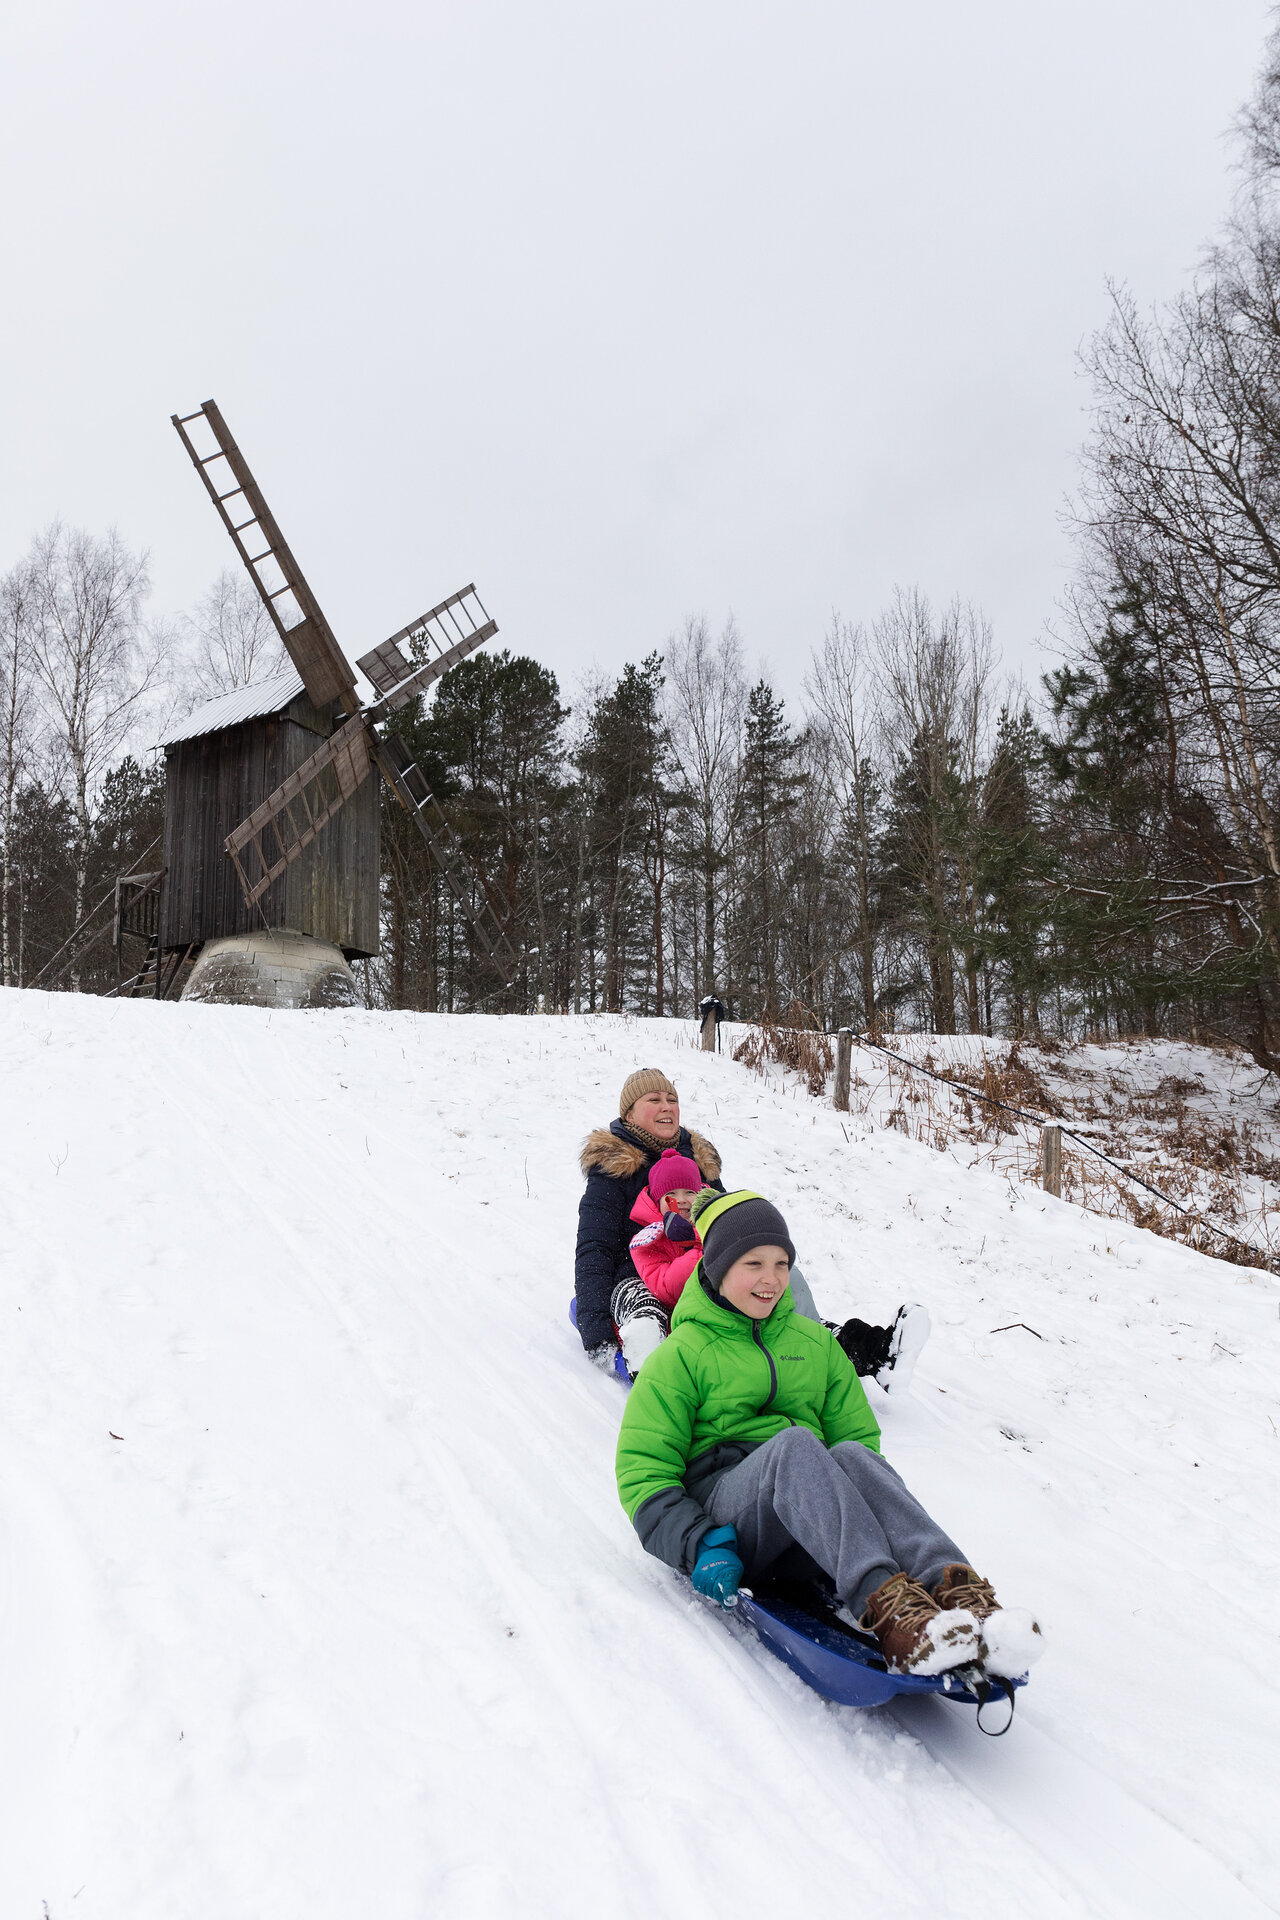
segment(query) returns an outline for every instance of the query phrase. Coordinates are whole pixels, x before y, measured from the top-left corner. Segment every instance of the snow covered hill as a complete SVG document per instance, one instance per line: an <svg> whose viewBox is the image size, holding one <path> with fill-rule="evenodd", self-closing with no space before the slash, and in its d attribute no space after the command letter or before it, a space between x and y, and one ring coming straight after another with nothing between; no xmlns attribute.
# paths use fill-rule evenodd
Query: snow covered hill
<svg viewBox="0 0 1280 1920"><path fill-rule="evenodd" d="M672 1022L290 1014L0 993L5 1182L0 1408L0 1917L17 1920L472 1920L472 1916L777 1916L885 1912L904 1917L1257 1915L1280 1908L1274 1769L1280 1733L1277 1620L1280 1290L1272 1276L1229 1266L958 1164L890 1131L854 1138L827 1107L694 1049L693 1028ZM567 1321L580 1137L613 1114L622 1077L636 1064L662 1064L739 1184L757 1184L783 1204L822 1308L880 1319L904 1296L928 1302L936 1329L909 1398L873 1397L889 1454L1008 1598L1035 1602L1052 1637L1009 1737L984 1742L967 1710L930 1700L872 1714L828 1707L640 1550L612 1490L620 1389L585 1365Z"/></svg>

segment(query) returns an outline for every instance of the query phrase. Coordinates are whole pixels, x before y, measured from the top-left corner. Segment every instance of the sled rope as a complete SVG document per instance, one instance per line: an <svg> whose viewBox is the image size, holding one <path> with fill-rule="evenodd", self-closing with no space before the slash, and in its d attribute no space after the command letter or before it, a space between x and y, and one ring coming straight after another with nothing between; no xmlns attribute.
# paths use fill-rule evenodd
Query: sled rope
<svg viewBox="0 0 1280 1920"><path fill-rule="evenodd" d="M971 1684L971 1690L978 1699L976 1722L979 1730L985 1735L993 1738L1000 1737L1008 1731L1013 1721L1016 1704L1013 1687L1008 1680L997 1676L985 1677ZM998 1699L1007 1700L1008 1712L1003 1724L997 1727L984 1725L983 1715L992 1702Z"/></svg>

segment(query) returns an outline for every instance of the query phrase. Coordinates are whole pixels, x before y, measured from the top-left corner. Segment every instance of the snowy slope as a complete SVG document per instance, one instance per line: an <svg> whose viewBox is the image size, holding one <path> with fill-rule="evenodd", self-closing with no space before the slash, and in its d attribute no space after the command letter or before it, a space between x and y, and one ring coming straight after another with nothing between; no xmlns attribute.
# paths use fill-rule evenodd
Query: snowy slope
<svg viewBox="0 0 1280 1920"><path fill-rule="evenodd" d="M12 1920L317 1920L873 1912L913 1916L1257 1915L1280 1908L1274 1789L1280 1698L1275 1629L1280 1289L1270 1276L1227 1266L975 1171L888 1131L854 1139L828 1109L697 1050L680 1023L293 1014L0 993L6 1180L0 1308L0 1917ZM612 1489L620 1390L585 1364L566 1321L582 1134L611 1115L625 1072L655 1062L677 1077L687 1117L718 1141L730 1180L759 1185L782 1202L823 1309L882 1318L904 1296L927 1300L937 1329L908 1400L874 1397L890 1456L1007 1596L1036 1602L1053 1637L1006 1741L982 1742L966 1710L931 1701L869 1715L826 1706L638 1549Z"/></svg>

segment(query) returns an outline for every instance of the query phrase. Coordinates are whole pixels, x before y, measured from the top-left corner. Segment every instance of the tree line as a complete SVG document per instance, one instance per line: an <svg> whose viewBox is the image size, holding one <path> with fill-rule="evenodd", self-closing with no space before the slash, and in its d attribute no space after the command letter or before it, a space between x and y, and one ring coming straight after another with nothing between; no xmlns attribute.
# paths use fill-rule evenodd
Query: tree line
<svg viewBox="0 0 1280 1920"><path fill-rule="evenodd" d="M1221 236L1186 289L1152 313L1115 287L1110 320L1085 353L1096 402L1073 522L1080 564L1056 637L1061 661L1034 692L1003 679L982 612L905 589L865 622L835 617L813 646L795 714L767 678L748 674L738 632L692 616L666 646L566 695L545 665L506 650L472 656L396 719L520 958L517 979L505 988L404 816L384 794L383 949L366 973L374 1004L432 1009L623 1010L688 1016L712 992L743 1018L1018 1035L1147 1032L1241 1039L1267 1069L1280 1061L1280 36L1273 35L1257 92L1241 119L1241 185ZM213 694L279 668L278 644L248 583L226 573L186 622L147 626L145 563L119 541L52 527L0 584L0 970L8 986L32 982L114 872L140 857L159 831L160 777L140 748L140 717L171 701ZM99 954L70 983L103 991L115 963Z"/></svg>
<svg viewBox="0 0 1280 1920"><path fill-rule="evenodd" d="M170 620L148 618L148 560L113 531L101 536L56 522L35 537L26 553L0 580L0 983L7 987L49 984L96 992L110 991L120 977L116 954L100 937L87 951L75 933L87 920L90 932L110 924L93 911L112 897L118 874L160 867L165 772L153 749L168 720L201 701L288 665L269 619L250 583L226 571L187 617Z"/></svg>
<svg viewBox="0 0 1280 1920"><path fill-rule="evenodd" d="M1280 1062L1280 456L1280 35L1269 39L1259 86L1240 119L1240 185L1230 217L1188 288L1156 313L1144 314L1124 289L1113 289L1113 318L1086 356L1097 402L1076 526L1082 565L1071 611L1069 658L1046 682L1051 733L1045 760L1078 829L1069 873L1059 875L1063 937L1081 958L1096 962L1092 1007L1123 1019L1218 1028L1244 1040L1268 1070Z"/></svg>
<svg viewBox="0 0 1280 1920"><path fill-rule="evenodd" d="M1073 524L1080 563L1058 638L1062 658L1034 697L1000 682L981 614L957 604L939 613L910 591L865 626L836 619L813 653L796 722L765 679L749 685L732 627L713 639L702 620L564 715L552 680L542 679L536 738L506 713L505 674L535 667L471 662L418 726L478 856L496 861L525 962L521 1003L687 1012L713 990L748 1017L995 1033L1177 1033L1240 1039L1267 1070L1280 1062L1280 31L1240 123L1240 185L1228 220L1187 289L1150 314L1117 286L1110 320L1084 354L1096 401ZM438 900L418 911L393 875L402 938L393 944L392 988L430 1004L470 1004L475 960ZM475 751L486 730L511 741L505 754ZM462 723L474 746L460 754L449 730Z"/></svg>

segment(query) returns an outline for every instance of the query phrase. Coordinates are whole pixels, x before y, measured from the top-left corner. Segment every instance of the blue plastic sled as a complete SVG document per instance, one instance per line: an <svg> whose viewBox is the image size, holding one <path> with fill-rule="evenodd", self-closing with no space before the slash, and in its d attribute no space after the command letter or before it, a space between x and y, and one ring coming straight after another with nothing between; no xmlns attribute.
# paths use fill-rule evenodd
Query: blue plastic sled
<svg viewBox="0 0 1280 1920"><path fill-rule="evenodd" d="M838 1618L833 1598L817 1587L794 1585L784 1591L740 1590L735 1616L753 1628L765 1646L821 1696L837 1704L859 1707L879 1705L900 1694L933 1694L977 1707L979 1729L994 1736L1006 1731L1013 1718L1015 1689L1025 1685L1025 1677L1013 1680L986 1676L972 1667L941 1675L919 1676L890 1672L872 1635L861 1633ZM1008 1710L999 1726L983 1725L983 1709L1003 1701ZM633 1381L619 1351L614 1360L614 1373L628 1388ZM570 1319L576 1328L576 1300L570 1306Z"/></svg>
<svg viewBox="0 0 1280 1920"><path fill-rule="evenodd" d="M834 1607L817 1588L794 1597L772 1592L740 1592L736 1613L752 1626L768 1649L820 1695L835 1703L857 1707L876 1706L900 1694L935 1694L977 1707L979 1729L993 1736L1004 1732L1013 1719L1014 1690L1026 1682L986 1676L974 1667L929 1677L890 1672L872 1636L860 1634L836 1618ZM984 1725L983 1710L990 1707L999 1724Z"/></svg>

